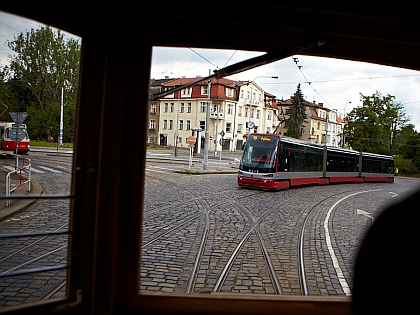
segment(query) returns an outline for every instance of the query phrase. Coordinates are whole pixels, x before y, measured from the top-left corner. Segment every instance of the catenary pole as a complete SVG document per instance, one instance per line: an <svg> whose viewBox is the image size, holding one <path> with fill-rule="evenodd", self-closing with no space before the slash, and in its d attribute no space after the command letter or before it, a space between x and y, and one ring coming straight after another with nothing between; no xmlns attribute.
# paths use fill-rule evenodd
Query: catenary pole
<svg viewBox="0 0 420 315"><path fill-rule="evenodd" d="M206 112L205 131L204 151L203 171L204 170L208 170L208 159L209 139L209 125L210 105L210 101L211 83L211 79L212 78L208 79L207 98ZM211 72L209 68L209 76Z"/></svg>

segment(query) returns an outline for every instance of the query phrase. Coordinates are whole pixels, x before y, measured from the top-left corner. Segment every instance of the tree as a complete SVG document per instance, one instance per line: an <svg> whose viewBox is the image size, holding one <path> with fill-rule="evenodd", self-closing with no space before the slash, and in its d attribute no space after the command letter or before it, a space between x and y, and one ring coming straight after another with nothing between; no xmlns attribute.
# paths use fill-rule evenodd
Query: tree
<svg viewBox="0 0 420 315"><path fill-rule="evenodd" d="M50 27L46 26L39 29L17 35L13 40L7 41L8 47L16 53L11 58L10 65L3 67L2 72L8 74L6 80L14 95L9 101L20 111L26 111L30 114L25 122L28 126L31 138L45 138L47 134L58 138L59 131L61 96L62 90L64 95L64 133L65 137L73 131L78 80L80 53L80 44L76 40L71 38L66 41L61 31L54 32Z"/></svg>
<svg viewBox="0 0 420 315"><path fill-rule="evenodd" d="M416 132L414 124L409 124L399 129L393 143L393 148L394 148L393 152L401 156L406 159L413 159L420 151L420 134Z"/></svg>
<svg viewBox="0 0 420 315"><path fill-rule="evenodd" d="M383 96L378 91L371 96L359 95L363 106L354 108L346 117L349 122L346 131L346 138L353 149L368 152L382 154L390 154L398 130L402 128L409 120L401 103L395 101L395 96L389 95Z"/></svg>
<svg viewBox="0 0 420 315"><path fill-rule="evenodd" d="M305 127L304 123L307 123L306 119L307 119L305 100L301 91L300 84L298 84L297 89L292 98L292 103L285 113L289 116L287 117L286 122L288 128L287 135L296 138L300 138L303 132L304 127Z"/></svg>

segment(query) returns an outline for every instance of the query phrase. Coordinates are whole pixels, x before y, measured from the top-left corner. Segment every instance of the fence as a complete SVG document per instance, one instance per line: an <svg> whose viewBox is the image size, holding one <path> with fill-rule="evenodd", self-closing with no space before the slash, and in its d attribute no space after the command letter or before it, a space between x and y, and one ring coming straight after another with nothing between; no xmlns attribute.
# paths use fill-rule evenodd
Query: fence
<svg viewBox="0 0 420 315"><path fill-rule="evenodd" d="M31 160L27 158L20 158L22 164L23 165L19 166L19 160L16 156L17 161L16 162L16 169L10 172L6 176L6 197L10 196L11 192L15 191L19 188L24 187L24 185L28 184L28 191L31 191ZM7 207L11 205L11 199L7 199L6 204ZM27 174L21 174L25 171L29 172L28 173L28 179L22 178Z"/></svg>

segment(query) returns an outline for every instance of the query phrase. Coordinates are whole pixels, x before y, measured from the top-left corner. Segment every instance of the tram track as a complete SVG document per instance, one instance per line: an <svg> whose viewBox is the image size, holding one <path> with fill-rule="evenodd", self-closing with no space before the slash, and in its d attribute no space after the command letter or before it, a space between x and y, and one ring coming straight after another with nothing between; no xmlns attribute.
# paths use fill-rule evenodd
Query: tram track
<svg viewBox="0 0 420 315"><path fill-rule="evenodd" d="M1 237L2 249L2 256L0 260L0 277L6 279L7 283L14 281L18 284L23 276L30 282L42 284L32 300L46 299L55 296L65 294L66 272L68 265L68 235L72 232L68 230L68 222L69 202L59 198L37 199L29 208L6 218L0 222L2 231ZM69 193L67 182L70 183L69 177L72 167L71 160L61 157L51 157L36 154L25 157L31 160L31 167L44 172L33 172L32 178L36 175L36 179L41 185L45 193L49 195L64 195ZM0 294L2 297L4 292L2 288Z"/></svg>
<svg viewBox="0 0 420 315"><path fill-rule="evenodd" d="M329 221L335 209L342 201L361 194L379 191L383 189L377 189L373 190L351 190L340 192L340 193L328 196L317 201L310 209L307 213L300 228L298 244L299 276L301 295L310 295L305 268L305 257L304 253L305 243L305 238L306 226L309 219L317 211L320 219L319 226L322 226L324 231L324 245L328 250L329 257L331 260L335 271L335 275L340 283L343 293L349 296L351 293L348 283L339 264L337 256L341 254L335 252L331 234L329 225L330 225Z"/></svg>
<svg viewBox="0 0 420 315"><path fill-rule="evenodd" d="M170 227L166 227L164 232L143 243L142 248L143 249L167 235L173 233L182 227L193 221L198 219L204 215L205 219L203 224L204 226L195 258L191 268L191 272L185 291L187 293L194 292L194 288L198 272L206 247L210 226L210 214L212 210L211 208L216 208L226 203L230 199L233 203L231 193L236 192L238 188L231 189L223 191L224 198L218 202L212 203L211 205L204 202L200 196L192 190L184 187L185 185L179 189L181 189L192 197L187 201L178 201L169 205L163 206L159 209L155 209L145 214L145 218L151 218L155 213L164 209L172 210L191 202L191 200L198 201L201 203L202 209L200 212L184 219ZM148 179L154 179L171 184L173 188L179 188L177 183L158 177L150 175L147 175ZM257 191L247 195L249 197L257 196L262 193ZM249 218L250 222L252 219L250 216ZM262 239L260 244L263 244ZM206 190L209 190L207 186Z"/></svg>
<svg viewBox="0 0 420 315"><path fill-rule="evenodd" d="M282 294L281 287L272 264L270 257L268 253L265 245L259 228L260 224L271 212L275 210L274 208L270 210L266 211L262 217L256 221L254 219L250 213L244 207L239 205L231 204L231 206L236 207L246 214L251 223L250 228L243 238L241 239L231 255L227 263L223 269L213 289L213 292L219 292L221 289L223 284L227 277L227 275L236 259L239 252L243 248L244 243L248 241L251 234L255 234L260 248L263 254L264 259L267 267L269 271L270 276L273 287L276 294Z"/></svg>
<svg viewBox="0 0 420 315"><path fill-rule="evenodd" d="M195 259L185 290L186 293L193 291L194 285L196 279L196 275L203 253L204 248L208 235L209 230L210 222L209 214L211 210L208 204L204 202L201 198L189 190L166 179L159 178L155 176L145 175L149 178L153 178L170 184L175 186L181 189L188 195L192 197L189 201L190 203L192 198L197 201L201 204L203 210L189 218L184 220L168 229L165 233L163 233L146 243L142 244L142 249L148 246L166 235L172 233L188 223L201 217L204 215L204 225L198 251L197 252ZM177 204L179 205L185 204L181 202Z"/></svg>

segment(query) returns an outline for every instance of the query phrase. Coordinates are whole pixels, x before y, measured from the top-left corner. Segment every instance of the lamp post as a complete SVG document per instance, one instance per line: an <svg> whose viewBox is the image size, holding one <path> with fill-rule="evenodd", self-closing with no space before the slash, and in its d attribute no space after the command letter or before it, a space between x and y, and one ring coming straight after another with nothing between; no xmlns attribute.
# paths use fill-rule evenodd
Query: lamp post
<svg viewBox="0 0 420 315"><path fill-rule="evenodd" d="M351 102L347 102L344 106L344 117L343 121L344 119L343 134L343 148L345 147L346 141L345 135L346 119L346 106L347 104L351 104L353 102L349 101Z"/></svg>
<svg viewBox="0 0 420 315"><path fill-rule="evenodd" d="M205 130L204 153L203 170L207 170L208 168L208 159L209 139L209 115L210 111L211 83L211 79L208 80L207 97L206 111ZM209 68L209 76L211 72Z"/></svg>

